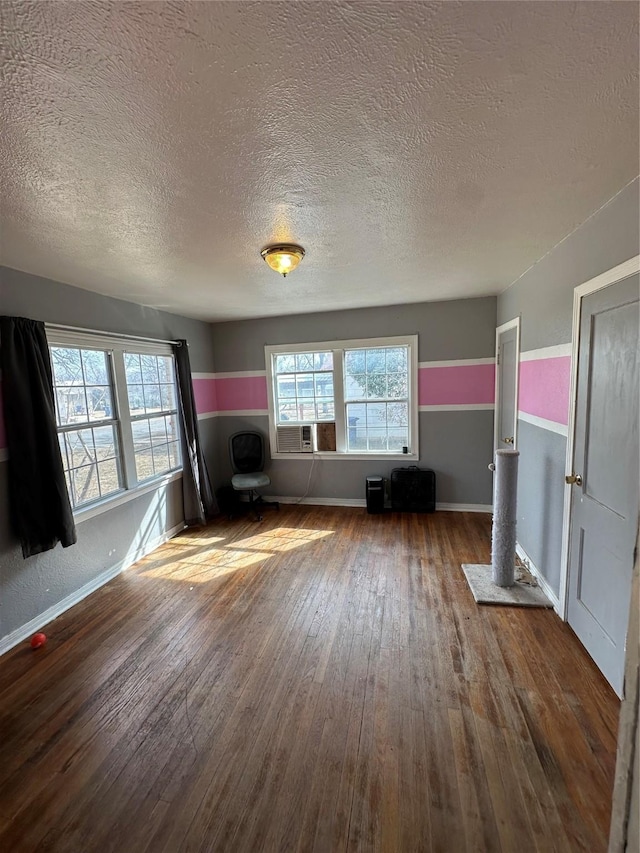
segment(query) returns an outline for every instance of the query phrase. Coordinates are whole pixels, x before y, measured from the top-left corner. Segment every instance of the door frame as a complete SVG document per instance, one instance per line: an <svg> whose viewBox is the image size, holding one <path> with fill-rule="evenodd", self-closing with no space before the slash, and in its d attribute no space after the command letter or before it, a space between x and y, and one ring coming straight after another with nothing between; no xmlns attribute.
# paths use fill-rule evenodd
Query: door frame
<svg viewBox="0 0 640 853"><path fill-rule="evenodd" d="M504 323L496 328L495 343L495 384L494 397L495 401L494 410L494 439L493 456L499 445L499 410L500 405L499 374L500 370L499 359L499 339L501 334L512 328L516 328L516 368L514 402L514 418L513 433L514 439L513 450L517 449L518 437L519 388L520 358L520 337L521 317L519 315L511 320Z"/></svg>
<svg viewBox="0 0 640 853"><path fill-rule="evenodd" d="M640 255L635 256L574 288L571 357L571 376L569 414L565 466L565 473L572 474L575 438L577 395L578 361L581 326L581 311L583 298L612 285L640 271ZM564 490L564 499L563 518L559 606L559 614L564 621L568 620L569 587L569 563L571 520L571 502L572 486L565 483Z"/></svg>

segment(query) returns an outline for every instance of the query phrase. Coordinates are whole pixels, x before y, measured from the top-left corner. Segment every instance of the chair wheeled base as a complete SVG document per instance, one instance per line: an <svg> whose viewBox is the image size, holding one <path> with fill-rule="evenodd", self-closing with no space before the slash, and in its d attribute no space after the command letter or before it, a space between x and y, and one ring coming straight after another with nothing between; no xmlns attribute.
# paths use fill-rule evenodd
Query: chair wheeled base
<svg viewBox="0 0 640 853"><path fill-rule="evenodd" d="M279 502L275 501L270 501L264 500L262 496L251 490L249 493L249 508L256 521L260 521L264 518L259 512L264 508L269 508L279 510Z"/></svg>

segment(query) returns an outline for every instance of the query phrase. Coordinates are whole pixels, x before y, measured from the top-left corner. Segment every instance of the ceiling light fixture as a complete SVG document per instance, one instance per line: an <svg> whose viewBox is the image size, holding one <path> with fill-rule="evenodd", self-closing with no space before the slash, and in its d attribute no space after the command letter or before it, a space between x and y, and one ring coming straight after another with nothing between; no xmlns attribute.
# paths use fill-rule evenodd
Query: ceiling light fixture
<svg viewBox="0 0 640 853"><path fill-rule="evenodd" d="M272 269L286 277L288 273L294 270L305 255L305 250L300 246L296 244L279 244L270 246L261 249L261 256Z"/></svg>

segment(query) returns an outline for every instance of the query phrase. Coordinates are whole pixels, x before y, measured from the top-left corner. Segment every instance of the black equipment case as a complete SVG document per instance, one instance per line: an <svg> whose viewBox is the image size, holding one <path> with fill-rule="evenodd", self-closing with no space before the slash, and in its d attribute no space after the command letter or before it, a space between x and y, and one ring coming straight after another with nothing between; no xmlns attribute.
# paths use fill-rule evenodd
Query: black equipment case
<svg viewBox="0 0 640 853"><path fill-rule="evenodd" d="M415 466L400 468L394 468L391 472L390 485L392 510L396 511L417 512L434 512L436 507L436 488L435 471L427 469L421 469Z"/></svg>

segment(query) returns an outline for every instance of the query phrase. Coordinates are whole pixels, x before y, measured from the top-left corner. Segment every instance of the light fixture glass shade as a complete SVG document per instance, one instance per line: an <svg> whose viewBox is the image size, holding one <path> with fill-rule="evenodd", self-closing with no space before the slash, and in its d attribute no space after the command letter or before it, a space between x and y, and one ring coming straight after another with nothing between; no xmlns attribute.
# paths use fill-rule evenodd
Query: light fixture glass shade
<svg viewBox="0 0 640 853"><path fill-rule="evenodd" d="M287 274L294 270L305 255L305 251L301 246L294 244L279 244L264 248L261 252L261 256L272 269L286 277Z"/></svg>

